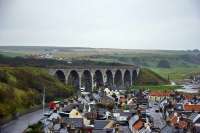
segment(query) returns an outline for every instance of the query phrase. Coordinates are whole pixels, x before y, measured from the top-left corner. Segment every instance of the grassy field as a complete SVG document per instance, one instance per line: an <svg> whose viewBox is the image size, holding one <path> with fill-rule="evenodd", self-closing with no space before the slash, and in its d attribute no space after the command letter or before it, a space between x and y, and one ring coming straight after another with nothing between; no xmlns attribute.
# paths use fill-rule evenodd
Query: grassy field
<svg viewBox="0 0 200 133"><path fill-rule="evenodd" d="M162 77L158 74L151 70L146 68L141 68L140 72L137 79L136 80L135 85L131 87L132 90L137 89L149 89L155 91L170 91L180 88L182 88L182 86L176 85L170 85L170 82L166 79Z"/></svg>
<svg viewBox="0 0 200 133"><path fill-rule="evenodd" d="M167 79L169 78L171 80L180 80L186 78L190 78L188 77L192 74L199 73L200 71L200 65L195 65L197 66L189 67L180 67L164 68L149 68L152 70L157 73L163 77Z"/></svg>
<svg viewBox="0 0 200 133"><path fill-rule="evenodd" d="M177 85L173 86L169 85L137 85L135 87L134 85L131 89L133 90L137 89L135 90L140 89L145 89L143 90L147 89L150 89L152 91L172 91L176 89L182 88L182 86Z"/></svg>
<svg viewBox="0 0 200 133"><path fill-rule="evenodd" d="M25 53L17 52L0 52L0 54L1 54L8 57L12 57L21 56L25 56Z"/></svg>

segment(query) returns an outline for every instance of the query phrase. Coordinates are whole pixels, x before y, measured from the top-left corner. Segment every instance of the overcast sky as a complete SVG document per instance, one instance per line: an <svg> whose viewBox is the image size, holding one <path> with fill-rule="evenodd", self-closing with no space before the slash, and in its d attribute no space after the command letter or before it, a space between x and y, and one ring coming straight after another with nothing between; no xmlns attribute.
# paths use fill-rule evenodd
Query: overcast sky
<svg viewBox="0 0 200 133"><path fill-rule="evenodd" d="M43 45L48 46L84 47L111 48L145 49L192 49L196 48L200 49L200 0L0 0L0 45L35 45L39 46Z"/></svg>

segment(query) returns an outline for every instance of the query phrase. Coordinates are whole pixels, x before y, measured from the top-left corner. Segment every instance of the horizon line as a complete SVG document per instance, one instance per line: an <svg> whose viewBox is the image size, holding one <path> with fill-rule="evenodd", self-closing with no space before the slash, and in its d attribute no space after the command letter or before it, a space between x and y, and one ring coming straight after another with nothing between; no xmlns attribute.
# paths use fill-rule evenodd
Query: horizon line
<svg viewBox="0 0 200 133"><path fill-rule="evenodd" d="M197 48L193 49L158 49L160 48L156 49L154 48L150 49L146 48L148 49L142 48L135 48L137 49L129 48L131 49L125 48L120 48L104 47L92 47L76 46L58 46L54 45L54 46L38 45L6 45L8 46L4 45L0 45L0 47L42 47L57 48L83 48L87 49L85 48L92 49L108 49L123 50L143 50L158 51L181 51L196 50L200 50L200 49Z"/></svg>

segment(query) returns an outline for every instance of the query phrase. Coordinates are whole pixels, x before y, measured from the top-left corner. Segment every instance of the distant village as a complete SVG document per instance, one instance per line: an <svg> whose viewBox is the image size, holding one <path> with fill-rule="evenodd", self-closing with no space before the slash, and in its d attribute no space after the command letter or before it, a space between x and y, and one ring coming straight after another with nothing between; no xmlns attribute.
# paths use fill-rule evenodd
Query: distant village
<svg viewBox="0 0 200 133"><path fill-rule="evenodd" d="M56 49L54 49L48 50L50 49L43 50L37 53L33 54L26 55L25 57L37 59L49 59L64 60L68 60L70 59L64 56L56 56L55 54L60 52L62 50L58 49L54 48Z"/></svg>

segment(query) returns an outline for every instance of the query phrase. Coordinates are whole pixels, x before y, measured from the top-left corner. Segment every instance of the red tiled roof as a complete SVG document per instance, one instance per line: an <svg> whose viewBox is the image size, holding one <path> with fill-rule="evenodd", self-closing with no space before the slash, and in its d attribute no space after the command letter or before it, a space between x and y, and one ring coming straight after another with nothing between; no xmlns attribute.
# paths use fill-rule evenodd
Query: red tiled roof
<svg viewBox="0 0 200 133"><path fill-rule="evenodd" d="M165 96L170 96L170 92L150 92L150 94L148 95L152 96L156 96L160 97Z"/></svg>
<svg viewBox="0 0 200 133"><path fill-rule="evenodd" d="M178 120L177 116L172 116L170 120L170 122L171 122L173 126L178 126L180 128L187 128L188 124L186 121L182 120L179 121L179 123L177 123L177 118Z"/></svg>
<svg viewBox="0 0 200 133"><path fill-rule="evenodd" d="M140 120L136 122L133 126L134 129L138 130L142 128L143 126L143 122Z"/></svg>
<svg viewBox="0 0 200 133"><path fill-rule="evenodd" d="M192 99L193 97L193 95L184 95L185 99Z"/></svg>
<svg viewBox="0 0 200 133"><path fill-rule="evenodd" d="M158 91L154 91L149 93L150 96L154 96L161 97L170 96L171 92L162 92ZM188 94L184 94L185 99L192 99L193 97L193 95Z"/></svg>
<svg viewBox="0 0 200 133"><path fill-rule="evenodd" d="M187 111L200 111L200 104L184 104L184 110Z"/></svg>
<svg viewBox="0 0 200 133"><path fill-rule="evenodd" d="M180 121L179 124L179 128L187 128L188 124L186 121Z"/></svg>
<svg viewBox="0 0 200 133"><path fill-rule="evenodd" d="M170 120L172 124L175 124L177 121L177 117L176 116L172 116Z"/></svg>

